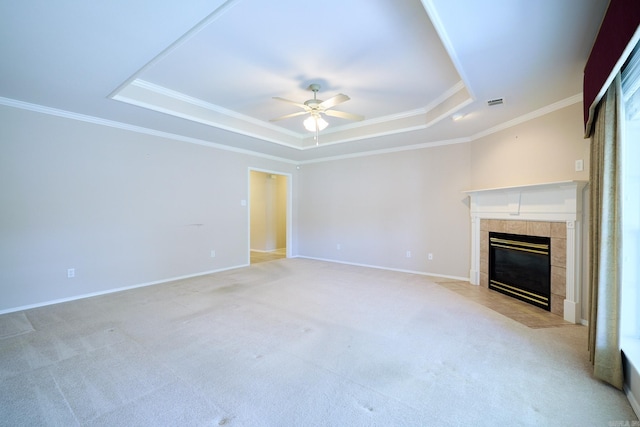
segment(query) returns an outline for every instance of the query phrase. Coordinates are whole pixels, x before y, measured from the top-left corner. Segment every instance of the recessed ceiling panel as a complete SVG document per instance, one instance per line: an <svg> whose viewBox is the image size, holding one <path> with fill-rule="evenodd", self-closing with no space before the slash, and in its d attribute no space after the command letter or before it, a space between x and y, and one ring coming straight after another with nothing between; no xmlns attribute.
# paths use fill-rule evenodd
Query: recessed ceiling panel
<svg viewBox="0 0 640 427"><path fill-rule="evenodd" d="M318 3L284 0L273 2L244 0L227 3L206 22L178 41L136 76L136 85L154 89L157 93L144 95L127 87L116 98L161 111L228 129L237 126L239 132L259 136L263 127L266 141L279 142L273 131L282 133L280 142L293 146L308 147L310 135L303 127L304 115L271 123L270 119L301 111L297 106L277 101L272 97L280 97L301 103L314 97L308 87L313 82L322 86L317 95L320 100L342 93L352 98L334 109L364 116L365 120L355 126L366 136L366 126L375 125L375 133L401 131L405 128L397 118L419 116L410 123L427 121L421 116L459 91L461 80L434 29L421 2L417 0L399 2L391 0L328 0ZM333 140L340 142L339 129L352 129L355 124L342 118L326 117ZM184 110L185 98L216 112L205 119L193 116ZM237 121L242 119L251 124L249 131ZM161 104L157 102L159 92L165 98ZM182 98L171 106L171 97ZM225 115L232 115L234 120L226 120Z"/></svg>

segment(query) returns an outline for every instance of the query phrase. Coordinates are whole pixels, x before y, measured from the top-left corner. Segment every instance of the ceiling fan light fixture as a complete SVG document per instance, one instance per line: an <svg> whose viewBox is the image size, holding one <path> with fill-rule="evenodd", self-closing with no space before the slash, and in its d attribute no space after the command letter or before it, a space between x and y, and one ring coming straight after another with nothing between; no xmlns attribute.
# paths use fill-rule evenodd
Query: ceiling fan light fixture
<svg viewBox="0 0 640 427"><path fill-rule="evenodd" d="M325 129L329 124L321 117L310 116L304 120L303 124L306 129L311 132L321 131Z"/></svg>

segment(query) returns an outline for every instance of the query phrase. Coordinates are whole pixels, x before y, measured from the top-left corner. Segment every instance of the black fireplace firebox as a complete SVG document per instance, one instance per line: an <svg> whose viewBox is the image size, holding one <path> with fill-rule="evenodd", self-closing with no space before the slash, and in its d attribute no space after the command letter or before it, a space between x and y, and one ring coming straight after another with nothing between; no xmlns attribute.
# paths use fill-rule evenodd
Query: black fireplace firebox
<svg viewBox="0 0 640 427"><path fill-rule="evenodd" d="M550 241L549 237L530 236L490 232L489 237L489 288L529 303L550 312Z"/></svg>

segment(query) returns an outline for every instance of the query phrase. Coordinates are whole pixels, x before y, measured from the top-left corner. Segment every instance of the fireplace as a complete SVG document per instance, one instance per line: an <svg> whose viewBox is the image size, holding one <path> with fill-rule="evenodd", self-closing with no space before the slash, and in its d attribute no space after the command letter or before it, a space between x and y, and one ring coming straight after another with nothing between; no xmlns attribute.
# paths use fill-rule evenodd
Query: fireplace
<svg viewBox="0 0 640 427"><path fill-rule="evenodd" d="M545 237L489 232L489 267L488 288L549 311L551 307L551 286L550 237Z"/></svg>
<svg viewBox="0 0 640 427"><path fill-rule="evenodd" d="M465 192L470 198L471 230L471 250L470 283L475 285L488 286L489 232L516 234L530 236L550 237L551 241L550 274L551 278L550 311L573 323L582 323L583 290L582 245L583 228L582 195L587 182L581 181L565 181L512 187L471 190Z"/></svg>

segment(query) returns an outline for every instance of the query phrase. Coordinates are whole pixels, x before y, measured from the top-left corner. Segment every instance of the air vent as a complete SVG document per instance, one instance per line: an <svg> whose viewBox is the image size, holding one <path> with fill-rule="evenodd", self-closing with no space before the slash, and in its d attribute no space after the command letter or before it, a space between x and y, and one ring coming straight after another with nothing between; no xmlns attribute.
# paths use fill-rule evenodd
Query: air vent
<svg viewBox="0 0 640 427"><path fill-rule="evenodd" d="M492 106L499 105L504 103L504 99L502 98L495 98L497 99L492 99L488 101L487 102L488 106Z"/></svg>

